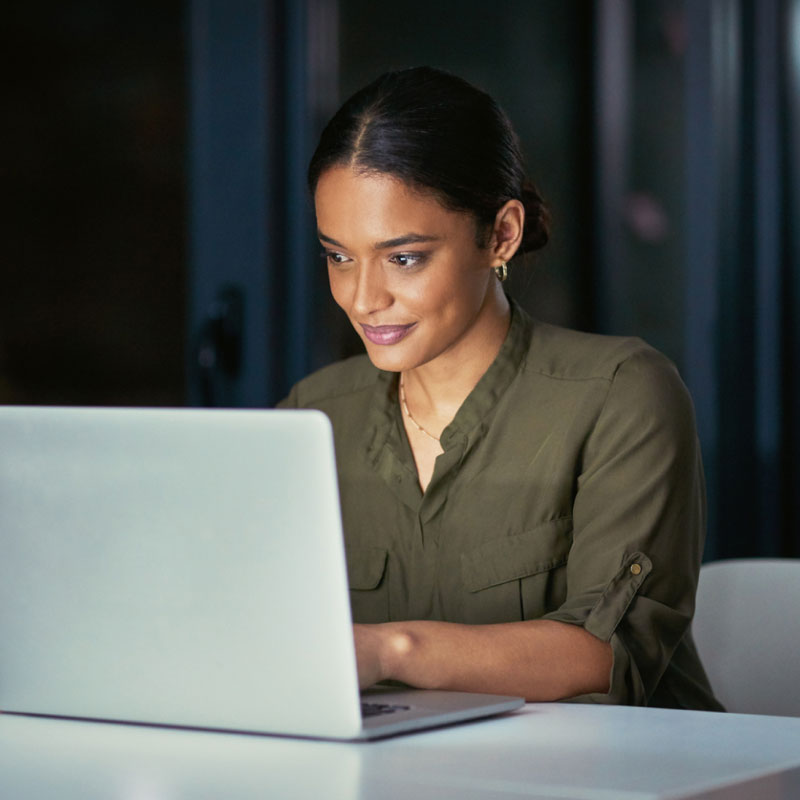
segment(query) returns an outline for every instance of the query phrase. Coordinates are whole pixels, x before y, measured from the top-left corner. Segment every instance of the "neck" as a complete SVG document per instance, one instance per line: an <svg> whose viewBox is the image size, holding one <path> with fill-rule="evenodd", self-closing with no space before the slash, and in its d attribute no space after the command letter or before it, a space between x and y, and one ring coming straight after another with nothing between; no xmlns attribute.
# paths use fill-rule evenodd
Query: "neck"
<svg viewBox="0 0 800 800"><path fill-rule="evenodd" d="M498 284L498 296L482 308L474 324L458 343L432 361L403 373L405 392L414 417L424 417L438 434L453 418L462 404L495 359L506 337L510 321L510 310L508 301Z"/></svg>

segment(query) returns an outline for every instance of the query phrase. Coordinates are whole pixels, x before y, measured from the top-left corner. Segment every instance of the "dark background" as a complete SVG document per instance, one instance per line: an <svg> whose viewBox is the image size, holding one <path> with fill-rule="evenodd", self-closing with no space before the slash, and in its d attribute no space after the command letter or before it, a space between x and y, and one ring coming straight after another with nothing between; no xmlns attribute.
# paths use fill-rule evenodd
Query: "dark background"
<svg viewBox="0 0 800 800"><path fill-rule="evenodd" d="M17 4L0 29L0 51L3 62L2 188L2 287L0 291L0 401L24 403L181 404L185 399L184 370L187 190L186 179L186 44L181 3L54 2Z"/></svg>
<svg viewBox="0 0 800 800"><path fill-rule="evenodd" d="M0 292L0 402L40 404L265 406L276 402L303 373L358 349L358 343L328 297L303 178L305 165L324 121L347 95L384 70L426 63L455 71L496 96L520 132L532 176L552 206L554 239L537 259L514 266L510 291L541 318L583 329L642 336L676 361L695 398L709 485L709 556L800 555L800 432L797 424L800 324L798 193L800 164L800 2L796 0L531 0L377 3L364 0L205 0L120 2L13 3L0 32L5 123L0 129L3 199Z"/></svg>

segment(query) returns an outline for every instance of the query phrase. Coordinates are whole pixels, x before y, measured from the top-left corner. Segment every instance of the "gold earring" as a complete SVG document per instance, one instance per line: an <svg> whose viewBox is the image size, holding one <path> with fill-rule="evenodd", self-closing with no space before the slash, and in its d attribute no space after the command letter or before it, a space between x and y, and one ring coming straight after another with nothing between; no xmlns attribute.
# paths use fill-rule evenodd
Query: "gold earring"
<svg viewBox="0 0 800 800"><path fill-rule="evenodd" d="M500 266L494 267L493 269L499 281L503 282L507 279L508 275L508 270L507 263L503 262Z"/></svg>

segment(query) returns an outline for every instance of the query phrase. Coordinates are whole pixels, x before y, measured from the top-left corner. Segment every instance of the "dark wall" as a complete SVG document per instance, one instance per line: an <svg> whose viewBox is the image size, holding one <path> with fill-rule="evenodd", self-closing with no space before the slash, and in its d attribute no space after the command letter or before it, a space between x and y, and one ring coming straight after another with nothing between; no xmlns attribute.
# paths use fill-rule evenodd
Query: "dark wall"
<svg viewBox="0 0 800 800"><path fill-rule="evenodd" d="M76 0L72 2L16 3L13 12L6 11L0 31L3 81L4 124L0 129L3 195L0 307L0 402L90 404L182 404L184 396L183 371L185 244L184 224L186 189L184 179L185 120L183 4L177 0L124 3Z"/></svg>

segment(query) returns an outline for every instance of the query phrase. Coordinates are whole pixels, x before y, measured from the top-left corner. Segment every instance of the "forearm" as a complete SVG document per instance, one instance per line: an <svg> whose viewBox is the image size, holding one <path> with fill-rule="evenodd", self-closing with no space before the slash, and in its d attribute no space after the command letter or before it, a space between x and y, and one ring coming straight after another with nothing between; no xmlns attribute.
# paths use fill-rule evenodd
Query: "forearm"
<svg viewBox="0 0 800 800"><path fill-rule="evenodd" d="M439 622L415 621L357 626L356 638L362 684L393 678L416 687L520 695L531 701L555 700L586 693L608 691L612 657L611 646L577 626L546 620L536 620L492 625L467 625Z"/></svg>

